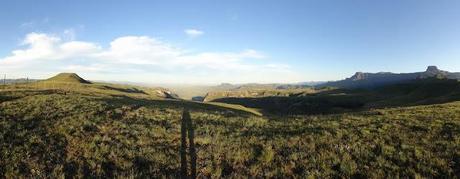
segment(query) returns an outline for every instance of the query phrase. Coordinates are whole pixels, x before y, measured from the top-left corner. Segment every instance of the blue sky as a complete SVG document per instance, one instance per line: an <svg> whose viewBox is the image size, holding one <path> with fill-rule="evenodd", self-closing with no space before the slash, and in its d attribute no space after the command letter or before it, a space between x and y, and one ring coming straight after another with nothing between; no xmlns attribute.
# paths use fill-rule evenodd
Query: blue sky
<svg viewBox="0 0 460 179"><path fill-rule="evenodd" d="M341 0L269 1L265 0L199 1L64 1L53 0L33 1L0 1L0 72L15 77L45 78L61 71L74 71L87 78L97 80L117 80L156 83L210 83L231 82L235 83L250 82L292 82L318 80L338 80L349 76L358 71L378 72L383 71L404 72L423 71L429 64L451 71L460 71L460 0L387 0L383 1L363 0Z"/></svg>

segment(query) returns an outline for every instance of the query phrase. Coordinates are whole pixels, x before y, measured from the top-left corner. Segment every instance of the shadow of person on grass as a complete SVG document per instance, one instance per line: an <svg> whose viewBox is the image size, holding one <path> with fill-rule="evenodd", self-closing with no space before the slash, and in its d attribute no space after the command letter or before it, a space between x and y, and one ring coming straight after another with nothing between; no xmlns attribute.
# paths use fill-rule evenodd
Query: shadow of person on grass
<svg viewBox="0 0 460 179"><path fill-rule="evenodd" d="M192 179L196 178L196 162L197 158L194 141L194 128L190 115L189 111L186 109L184 109L181 121L181 144L180 148L181 166L181 178L192 178ZM187 170L188 170L187 163L187 138L188 136L189 147L188 151L190 158L190 176L189 174Z"/></svg>

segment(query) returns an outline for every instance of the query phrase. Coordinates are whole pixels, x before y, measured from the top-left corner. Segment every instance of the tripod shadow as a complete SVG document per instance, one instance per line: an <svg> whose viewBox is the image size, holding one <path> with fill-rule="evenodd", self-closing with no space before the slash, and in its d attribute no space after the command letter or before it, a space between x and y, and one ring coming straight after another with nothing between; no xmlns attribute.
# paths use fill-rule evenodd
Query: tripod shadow
<svg viewBox="0 0 460 179"><path fill-rule="evenodd" d="M197 158L195 146L194 141L194 126L191 119L189 111L186 109L184 109L181 121L181 144L180 148L181 166L181 178L192 178L192 179L196 178L196 162ZM190 157L190 175L188 174L187 157L187 136L188 138L189 146L188 153Z"/></svg>

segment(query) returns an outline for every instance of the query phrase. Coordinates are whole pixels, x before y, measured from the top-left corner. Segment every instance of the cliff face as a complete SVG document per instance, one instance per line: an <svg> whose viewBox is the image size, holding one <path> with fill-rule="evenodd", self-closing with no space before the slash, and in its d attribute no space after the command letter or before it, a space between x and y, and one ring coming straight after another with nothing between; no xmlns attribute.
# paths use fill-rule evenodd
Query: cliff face
<svg viewBox="0 0 460 179"><path fill-rule="evenodd" d="M393 73L389 72L369 73L357 72L351 77L344 80L330 82L323 84L317 86L321 87L328 86L344 88L371 88L389 84L393 84L402 82L410 80L420 79L434 77L439 78L456 79L460 79L460 73L453 73L446 71L440 70L435 66L428 66L426 71L422 72L408 73Z"/></svg>

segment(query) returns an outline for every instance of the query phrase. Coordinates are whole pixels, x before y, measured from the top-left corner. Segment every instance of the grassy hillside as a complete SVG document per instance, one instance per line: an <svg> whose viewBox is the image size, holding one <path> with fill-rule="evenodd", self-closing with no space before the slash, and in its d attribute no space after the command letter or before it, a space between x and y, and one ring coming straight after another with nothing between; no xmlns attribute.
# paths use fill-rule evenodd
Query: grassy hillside
<svg viewBox="0 0 460 179"><path fill-rule="evenodd" d="M376 92L385 97L385 99L373 103L372 106L393 106L400 105L398 106L418 105L438 103L460 100L460 82L457 80L442 79L430 78L431 79L420 80L416 80L411 82L387 86L382 87L375 90Z"/></svg>
<svg viewBox="0 0 460 179"><path fill-rule="evenodd" d="M282 94L289 93L290 91L295 92L300 92L309 91L313 88L307 85L295 84L232 84L225 83L218 85L214 86L198 85L161 85L166 87L176 93L180 98L189 100L195 97L200 97L205 98L206 96L208 101L213 100L210 98L217 98L226 93L221 93L224 92L234 94L240 92L258 92L258 93L266 91L267 95L277 95L275 94L270 94L270 92L275 92L279 90L286 91Z"/></svg>
<svg viewBox="0 0 460 179"><path fill-rule="evenodd" d="M84 84L78 88L42 88L29 84L20 86L10 86L0 91L0 176L8 178L77 177L159 177L164 176L178 178L180 170L179 148L180 144L180 121L182 109L189 108L195 128L195 140L197 151L197 165L198 177L210 177L214 178L227 177L242 178L249 177L302 178L313 177L322 178L343 177L386 178L407 177L416 178L420 177L451 178L460 177L460 102L408 107L395 107L337 114L315 115L271 116L262 117L231 107L156 97L155 92L127 86L114 86L107 84ZM348 93L336 91L329 95Z"/></svg>
<svg viewBox="0 0 460 179"><path fill-rule="evenodd" d="M90 84L90 82L85 80L76 74L74 73L61 73L57 75L46 80L44 81L49 82L53 82L70 83L81 83Z"/></svg>
<svg viewBox="0 0 460 179"><path fill-rule="evenodd" d="M48 91L51 93L60 93L64 94L69 93L76 93L84 95L93 95L110 97L113 96L127 96L135 98L158 99L175 98L175 95L168 90L163 88L148 88L135 86L101 83L74 83L64 82L50 81L44 80L46 81L39 81L30 83L26 83L3 86L0 86L1 90L20 95L22 92L33 91Z"/></svg>
<svg viewBox="0 0 460 179"><path fill-rule="evenodd" d="M234 88L234 86L230 85L222 85L214 86L208 85L210 86L204 85L173 85L169 84L171 85L161 85L164 87L168 87L166 88L170 89L182 99L190 100L194 97L200 96L203 97L205 96L207 92L211 91L222 90L228 90L232 88Z"/></svg>
<svg viewBox="0 0 460 179"><path fill-rule="evenodd" d="M204 99L205 102L212 101L223 98L253 98L272 97L276 96L277 97L296 97L303 96L314 93L318 92L320 92L312 88L289 89L251 89L253 88L248 89L244 88L240 88L231 90L219 91L214 91L207 93Z"/></svg>
<svg viewBox="0 0 460 179"><path fill-rule="evenodd" d="M269 96L246 95L246 93L236 92L230 93L226 92L212 93L210 101L240 105L252 108L259 109L264 113L282 115L291 114L319 114L340 113L367 110L373 108L379 108L403 106L410 106L441 103L460 100L460 83L456 80L429 78L431 79L415 80L400 84L390 85L372 89L338 89L330 88L316 89L315 91L303 93L287 92L283 94L284 90L278 90L274 91Z"/></svg>

